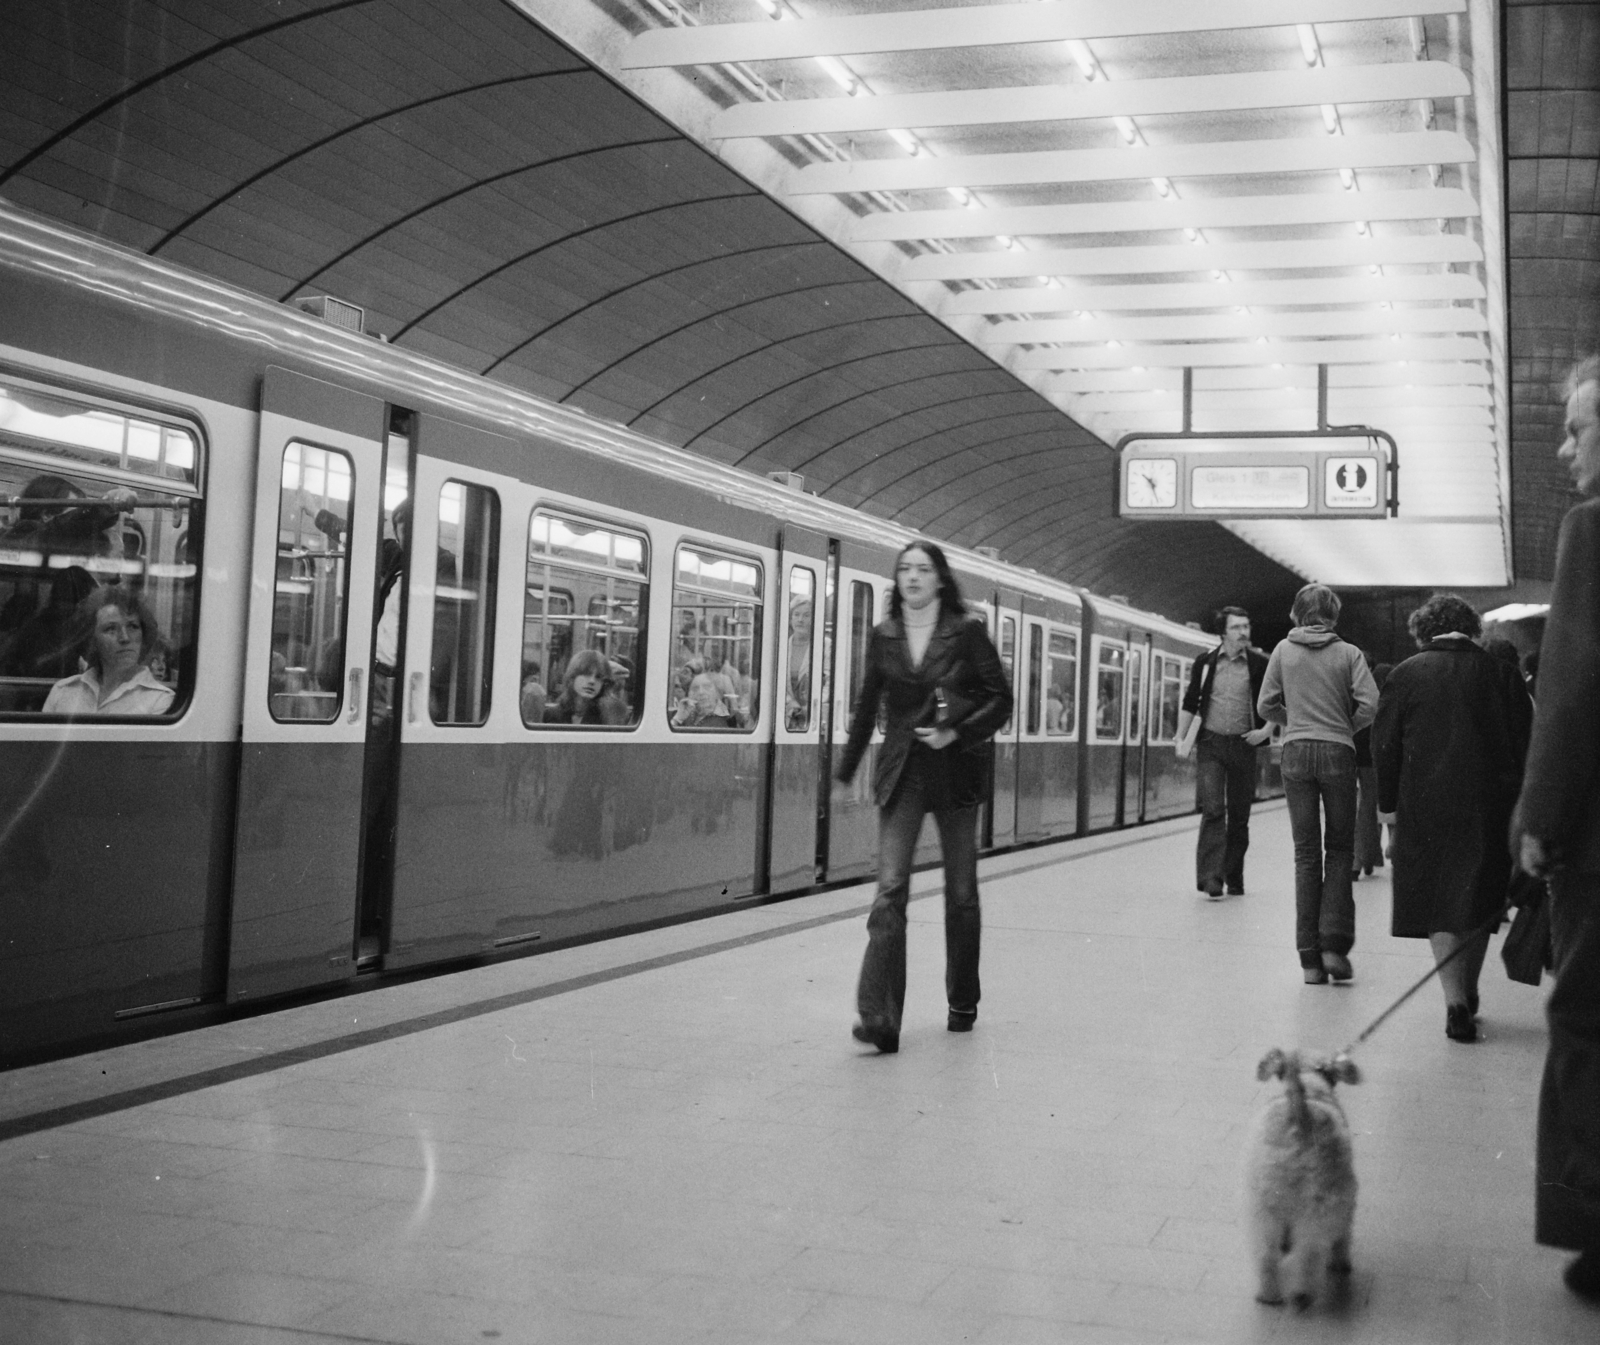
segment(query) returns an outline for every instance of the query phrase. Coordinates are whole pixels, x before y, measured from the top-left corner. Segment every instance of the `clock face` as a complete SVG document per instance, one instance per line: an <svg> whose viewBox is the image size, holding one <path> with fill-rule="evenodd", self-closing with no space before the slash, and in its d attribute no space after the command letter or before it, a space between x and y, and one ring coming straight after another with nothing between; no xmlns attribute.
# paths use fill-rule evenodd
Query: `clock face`
<svg viewBox="0 0 1600 1345"><path fill-rule="evenodd" d="M1172 458L1143 458L1130 460L1127 465L1126 504L1133 508L1171 508L1176 505L1177 485L1177 461Z"/></svg>

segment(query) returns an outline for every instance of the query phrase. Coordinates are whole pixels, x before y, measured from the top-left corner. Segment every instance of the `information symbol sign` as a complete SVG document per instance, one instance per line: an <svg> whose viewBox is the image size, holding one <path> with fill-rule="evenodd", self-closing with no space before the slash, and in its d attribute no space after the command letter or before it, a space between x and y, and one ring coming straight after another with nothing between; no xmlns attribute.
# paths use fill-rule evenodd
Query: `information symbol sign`
<svg viewBox="0 0 1600 1345"><path fill-rule="evenodd" d="M1329 457L1325 464L1325 485L1324 502L1326 507L1336 509L1371 509L1378 505L1378 488L1380 477L1380 464L1376 457Z"/></svg>

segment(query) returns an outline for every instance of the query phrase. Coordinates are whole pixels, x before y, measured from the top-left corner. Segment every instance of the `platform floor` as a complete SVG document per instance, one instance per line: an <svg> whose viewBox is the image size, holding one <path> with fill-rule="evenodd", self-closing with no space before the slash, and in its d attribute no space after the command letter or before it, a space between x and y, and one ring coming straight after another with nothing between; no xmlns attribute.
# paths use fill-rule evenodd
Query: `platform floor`
<svg viewBox="0 0 1600 1345"><path fill-rule="evenodd" d="M1600 1340L1600 1317L1561 1288L1562 1255L1531 1243L1533 1111L1545 1040L1541 992L1505 981L1496 958L1485 969L1483 1043L1450 1044L1439 990L1430 984L1357 1054L1367 1080L1345 1092L1362 1186L1348 1300L1302 1314L1256 1304L1238 1217L1242 1135L1267 1092L1253 1068L1270 1045L1336 1050L1428 966L1425 944L1388 938L1389 882L1361 882L1353 986L1305 987L1294 954L1287 818L1280 803L1257 810L1245 897L1209 904L1192 891L1193 818L984 862L983 1013L970 1037L945 1032L938 900L912 904L910 997L900 1055L879 1057L848 1038L867 889L858 888L359 995L0 1076L0 1340L245 1345L321 1342L849 1342L853 1344L1195 1341L1530 1342Z"/></svg>

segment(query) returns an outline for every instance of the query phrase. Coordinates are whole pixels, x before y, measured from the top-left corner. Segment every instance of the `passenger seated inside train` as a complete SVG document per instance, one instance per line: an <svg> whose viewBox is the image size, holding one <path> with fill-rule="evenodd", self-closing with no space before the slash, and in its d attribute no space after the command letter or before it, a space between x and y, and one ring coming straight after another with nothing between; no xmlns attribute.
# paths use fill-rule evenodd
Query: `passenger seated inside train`
<svg viewBox="0 0 1600 1345"><path fill-rule="evenodd" d="M638 689L635 682L633 661L625 656L612 654L607 657L617 699L627 710L627 723L635 722L638 716L637 701Z"/></svg>
<svg viewBox="0 0 1600 1345"><path fill-rule="evenodd" d="M739 726L726 701L715 674L701 672L691 679L687 695L680 701L673 719L674 726L681 728L730 728Z"/></svg>
<svg viewBox="0 0 1600 1345"><path fill-rule="evenodd" d="M160 638L154 617L136 593L117 584L94 589L79 605L77 613L81 634L79 650L86 671L60 679L50 691L43 708L45 714L158 716L168 711L176 693L155 677L145 665L144 659Z"/></svg>
<svg viewBox="0 0 1600 1345"><path fill-rule="evenodd" d="M542 681L540 663L535 660L525 660L523 664L519 698L521 716L525 724L536 724L543 721L548 697L547 691Z"/></svg>
<svg viewBox="0 0 1600 1345"><path fill-rule="evenodd" d="M561 692L555 702L546 705L542 722L552 724L624 726L629 722L629 708L617 695L609 659L597 650L585 650L574 656L564 674Z"/></svg>
<svg viewBox="0 0 1600 1345"><path fill-rule="evenodd" d="M0 619L0 675L25 679L59 679L79 672L79 647L82 637L77 611L79 604L97 587L94 578L84 567L74 565L61 570L47 570L41 579L19 582ZM9 630L3 629L13 621L20 622ZM37 606L43 588L43 607Z"/></svg>
<svg viewBox="0 0 1600 1345"><path fill-rule="evenodd" d="M47 473L32 477L17 498L17 518L0 536L0 548L35 551L48 555L71 554L86 557L126 554L129 546L121 527L121 516L132 513L138 501L135 492L127 487L113 487L96 500L91 500L85 491L57 474Z"/></svg>

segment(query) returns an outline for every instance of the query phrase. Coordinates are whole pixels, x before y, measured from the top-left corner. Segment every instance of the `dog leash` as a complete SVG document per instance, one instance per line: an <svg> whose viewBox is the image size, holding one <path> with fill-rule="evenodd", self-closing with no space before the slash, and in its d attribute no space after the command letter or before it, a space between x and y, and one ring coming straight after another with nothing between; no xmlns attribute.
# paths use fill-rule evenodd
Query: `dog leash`
<svg viewBox="0 0 1600 1345"><path fill-rule="evenodd" d="M1445 967L1473 946L1480 935L1487 936L1504 920L1514 903L1506 900L1492 918L1467 935L1456 949L1418 980L1366 1027L1339 1055L1347 1056L1372 1036L1383 1023Z"/></svg>

